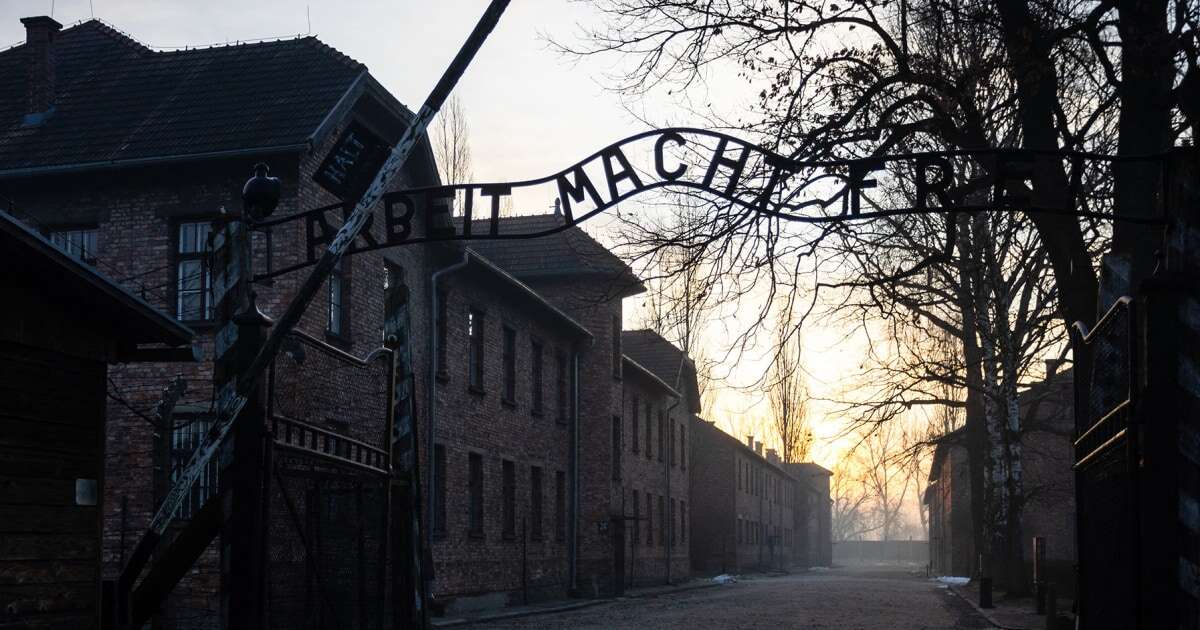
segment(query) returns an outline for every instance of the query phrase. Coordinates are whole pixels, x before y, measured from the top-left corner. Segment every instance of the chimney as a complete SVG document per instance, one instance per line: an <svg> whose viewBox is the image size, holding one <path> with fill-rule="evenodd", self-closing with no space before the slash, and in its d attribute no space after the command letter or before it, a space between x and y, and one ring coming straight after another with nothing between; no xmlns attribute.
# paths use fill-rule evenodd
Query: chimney
<svg viewBox="0 0 1200 630"><path fill-rule="evenodd" d="M746 437L746 443L748 447L752 450L754 449L754 439L753 435L748 434Z"/></svg>
<svg viewBox="0 0 1200 630"><path fill-rule="evenodd" d="M26 114L24 124L29 125L40 124L54 108L56 76L54 42L63 25L47 15L20 19L26 28L27 83L26 90Z"/></svg>
<svg viewBox="0 0 1200 630"><path fill-rule="evenodd" d="M766 449L766 457L769 462L773 464L779 465L781 463L776 449Z"/></svg>
<svg viewBox="0 0 1200 630"><path fill-rule="evenodd" d="M754 450L761 458L763 455L763 443L756 440L754 446Z"/></svg>
<svg viewBox="0 0 1200 630"><path fill-rule="evenodd" d="M1046 376L1044 380L1049 381L1056 375L1057 371L1064 361L1060 359L1044 359Z"/></svg>

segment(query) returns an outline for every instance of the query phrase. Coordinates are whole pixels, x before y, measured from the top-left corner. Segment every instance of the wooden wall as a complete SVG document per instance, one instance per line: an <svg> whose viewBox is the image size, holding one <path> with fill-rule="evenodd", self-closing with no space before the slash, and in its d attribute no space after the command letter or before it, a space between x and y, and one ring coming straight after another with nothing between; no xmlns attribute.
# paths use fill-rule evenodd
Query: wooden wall
<svg viewBox="0 0 1200 630"><path fill-rule="evenodd" d="M99 586L100 507L76 505L76 479L95 480L95 501L101 498L106 364L14 343L0 338L0 630L15 628L92 628L97 617Z"/></svg>

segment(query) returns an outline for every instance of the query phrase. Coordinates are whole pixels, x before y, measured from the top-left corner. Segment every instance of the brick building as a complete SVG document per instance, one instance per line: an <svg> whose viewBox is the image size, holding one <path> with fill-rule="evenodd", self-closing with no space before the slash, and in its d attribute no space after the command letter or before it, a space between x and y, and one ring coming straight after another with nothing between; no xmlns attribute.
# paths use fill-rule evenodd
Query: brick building
<svg viewBox="0 0 1200 630"><path fill-rule="evenodd" d="M795 481L785 470L764 455L762 444L751 436L743 443L697 416L692 423L692 456L690 476L693 493L691 553L694 571L705 574L792 567L797 561L796 547L801 536L796 527L796 507L797 493Z"/></svg>
<svg viewBox="0 0 1200 630"><path fill-rule="evenodd" d="M924 492L923 501L928 506L930 562L931 571L938 575L971 576L976 563L972 528L969 462L966 449L962 443L965 431L959 429L943 437L936 446L929 475L929 484Z"/></svg>
<svg viewBox="0 0 1200 630"><path fill-rule="evenodd" d="M1056 372L1057 361L1047 361L1047 380L1034 384L1019 396L1022 425L1021 441L1024 500L1022 522L1027 573L1032 576L1032 538L1040 536L1046 539L1047 575L1062 589L1074 584L1073 567L1076 559L1075 536L1075 502L1073 464L1073 383L1070 371ZM943 437L935 451L924 500L930 507L930 562L933 571L946 575L973 576L977 563L972 527L969 457L963 442L963 429Z"/></svg>
<svg viewBox="0 0 1200 630"><path fill-rule="evenodd" d="M795 481L795 491L793 503L795 510L795 528L796 536L793 549L795 564L806 567L832 567L832 504L830 494L831 471L813 462L783 463L783 467Z"/></svg>
<svg viewBox="0 0 1200 630"><path fill-rule="evenodd" d="M569 534L575 431L576 402L572 376L577 354L591 343L593 334L524 284L471 249L446 247L430 260L437 269L437 324L434 337L436 363L430 365L435 394L429 407L434 445L429 509L435 574L434 593L440 600L466 606L497 604L568 595L572 549Z"/></svg>
<svg viewBox="0 0 1200 630"><path fill-rule="evenodd" d="M678 394L675 377L665 378L635 356L624 353L622 299L645 290L626 264L577 227L537 241L536 248L520 241L482 241L472 247L524 282L591 331L594 341L578 355L578 468L576 593L585 596L620 593L627 584L671 580L686 576L689 562L679 515L688 512L685 448L687 432L684 424L690 404ZM557 215L511 217L501 221L500 231L525 232L562 226L563 218ZM634 396L639 402L636 417L632 409ZM638 452L633 453L636 421Z"/></svg>
<svg viewBox="0 0 1200 630"><path fill-rule="evenodd" d="M690 417L700 409L698 387L694 365L685 353L652 330L634 330L622 332L622 346L625 354L624 397L626 412L623 426L625 459L623 479L626 523L626 547L629 551L627 584L670 582L690 576L689 514L690 484L688 469L690 458Z"/></svg>
<svg viewBox="0 0 1200 630"><path fill-rule="evenodd" d="M95 19L64 29L50 17L25 19L28 43L0 52L0 82L9 87L0 99L0 192L11 199L15 212L66 249L133 288L134 293L198 331L204 362L113 369L110 393L121 400L108 408L103 555L105 576L118 573L166 491L175 468L185 461L211 420L212 280L204 255L210 223L224 209L240 208L240 189L256 162L267 162L284 187L277 215L335 203L339 200L312 179L331 149L346 138L372 145L396 142L411 116L361 65L312 38L166 52L155 51ZM319 343L361 357L381 345L386 267L392 271L391 283L410 283L416 303L423 301L424 250L412 248L348 257L306 313L298 329ZM276 410L321 430L378 445L383 437L386 397L378 379L358 379L343 370L329 373L318 390L303 380L281 381L275 399L293 403ZM164 627L212 627L219 615L216 543L176 589L160 620ZM303 225L293 224L254 235L255 270L285 267L305 259ZM155 427L129 409L152 410L164 384L177 375L186 380L189 392L170 427ZM295 272L255 286L260 309L277 318L305 275ZM436 184L437 176L429 145L422 145L408 162L396 187ZM203 478L179 514L184 520L217 486L214 472Z"/></svg>

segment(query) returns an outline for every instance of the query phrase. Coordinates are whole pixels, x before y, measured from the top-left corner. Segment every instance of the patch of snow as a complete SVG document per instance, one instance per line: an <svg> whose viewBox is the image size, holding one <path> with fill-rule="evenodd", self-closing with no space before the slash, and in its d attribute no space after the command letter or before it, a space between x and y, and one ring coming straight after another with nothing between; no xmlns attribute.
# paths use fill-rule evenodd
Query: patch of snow
<svg viewBox="0 0 1200 630"><path fill-rule="evenodd" d="M823 571L829 571L831 567L823 566L814 566L807 569L810 571L820 572Z"/></svg>
<svg viewBox="0 0 1200 630"><path fill-rule="evenodd" d="M737 580L734 576L727 574L723 574L712 578L712 582L719 584L728 584L737 582Z"/></svg>
<svg viewBox="0 0 1200 630"><path fill-rule="evenodd" d="M933 579L940 583L949 586L964 586L970 582L970 577L940 576Z"/></svg>

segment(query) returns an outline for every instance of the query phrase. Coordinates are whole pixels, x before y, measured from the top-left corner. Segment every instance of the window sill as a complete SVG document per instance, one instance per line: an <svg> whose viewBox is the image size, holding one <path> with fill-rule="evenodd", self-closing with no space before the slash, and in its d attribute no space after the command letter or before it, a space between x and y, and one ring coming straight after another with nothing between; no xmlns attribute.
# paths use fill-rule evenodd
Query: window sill
<svg viewBox="0 0 1200 630"><path fill-rule="evenodd" d="M544 542L544 539L543 535L539 534L531 534L530 539L531 542Z"/></svg>
<svg viewBox="0 0 1200 630"><path fill-rule="evenodd" d="M478 387L473 385L469 385L467 389L468 393L477 396L482 397L486 395L486 391Z"/></svg>
<svg viewBox="0 0 1200 630"><path fill-rule="evenodd" d="M444 371L438 371L435 375L435 380L441 383L449 383L450 379L448 372Z"/></svg>
<svg viewBox="0 0 1200 630"><path fill-rule="evenodd" d="M352 337L326 330L325 335L326 341L331 345L343 350L349 350L353 344Z"/></svg>
<svg viewBox="0 0 1200 630"><path fill-rule="evenodd" d="M516 408L517 404L515 400L507 397L502 397L501 402L502 406L509 408Z"/></svg>
<svg viewBox="0 0 1200 630"><path fill-rule="evenodd" d="M564 427L569 425L569 420L566 418L560 417L556 419L556 424Z"/></svg>
<svg viewBox="0 0 1200 630"><path fill-rule="evenodd" d="M188 327L197 332L202 332L215 331L218 322L214 319L200 320L182 320L176 319L177 322Z"/></svg>
<svg viewBox="0 0 1200 630"><path fill-rule="evenodd" d="M436 541L445 540L448 538L447 534L445 530L435 531L432 534L432 538Z"/></svg>
<svg viewBox="0 0 1200 630"><path fill-rule="evenodd" d="M517 538L515 533L505 533L501 535L501 540L505 542L515 542Z"/></svg>
<svg viewBox="0 0 1200 630"><path fill-rule="evenodd" d="M471 540L481 541L485 540L485 534L481 531L468 531L467 536L468 539Z"/></svg>
<svg viewBox="0 0 1200 630"><path fill-rule="evenodd" d="M540 417L544 417L544 410L537 408L531 408L530 413L531 416Z"/></svg>

